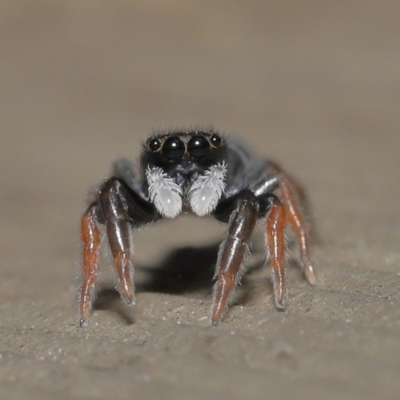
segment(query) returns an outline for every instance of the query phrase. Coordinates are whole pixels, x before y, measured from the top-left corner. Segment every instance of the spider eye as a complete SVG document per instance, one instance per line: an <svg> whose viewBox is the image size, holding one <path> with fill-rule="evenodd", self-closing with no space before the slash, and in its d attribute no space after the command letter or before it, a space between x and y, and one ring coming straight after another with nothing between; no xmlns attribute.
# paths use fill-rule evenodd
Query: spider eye
<svg viewBox="0 0 400 400"><path fill-rule="evenodd" d="M208 141L204 136L196 135L191 138L188 143L188 150L191 156L197 158L205 157L206 156L210 153L210 146Z"/></svg>
<svg viewBox="0 0 400 400"><path fill-rule="evenodd" d="M149 149L153 152L157 152L160 148L161 144L160 140L156 138L149 140L148 145Z"/></svg>
<svg viewBox="0 0 400 400"><path fill-rule="evenodd" d="M215 134L213 134L210 139L211 144L215 147L219 147L220 146L222 141L221 137Z"/></svg>
<svg viewBox="0 0 400 400"><path fill-rule="evenodd" d="M170 137L164 142L163 149L163 153L165 157L171 161L177 161L181 159L185 151L185 147L184 144L179 138L175 137Z"/></svg>

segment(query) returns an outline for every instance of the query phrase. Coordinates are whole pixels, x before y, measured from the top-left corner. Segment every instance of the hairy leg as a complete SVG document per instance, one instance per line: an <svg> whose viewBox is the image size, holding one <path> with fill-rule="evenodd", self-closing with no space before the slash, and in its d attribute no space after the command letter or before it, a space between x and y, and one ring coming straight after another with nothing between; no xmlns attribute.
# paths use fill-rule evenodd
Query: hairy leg
<svg viewBox="0 0 400 400"><path fill-rule="evenodd" d="M102 212L105 221L106 231L117 274L117 287L122 297L127 304L134 304L133 273L133 268L130 260L132 243L131 236L131 228L128 222L128 211L127 200L123 192L123 187L118 180L110 180L104 184L101 189L99 198Z"/></svg>
<svg viewBox="0 0 400 400"><path fill-rule="evenodd" d="M296 199L290 184L284 179L282 179L279 190L280 196L287 212L287 218L297 238L299 245L301 263L306 277L310 284L317 284L317 279L316 274L310 260L309 241L309 235L307 225Z"/></svg>
<svg viewBox="0 0 400 400"><path fill-rule="evenodd" d="M273 271L273 289L275 304L277 308L282 309L286 306L287 296L285 273L285 237L286 213L285 208L278 198L273 195L270 199L270 209L267 218L266 234L267 244L267 249Z"/></svg>
<svg viewBox="0 0 400 400"><path fill-rule="evenodd" d="M94 291L98 270L101 237L98 224L105 225L106 232L117 273L117 288L127 304L134 304L133 267L130 258L132 254L132 248L131 229L155 221L161 217L157 212L154 205L143 199L141 192L137 192L118 177L112 177L97 188L92 190L88 198L94 200L82 217L81 228L81 237L83 245L82 278L82 284L80 290L80 325L85 326L91 310Z"/></svg>
<svg viewBox="0 0 400 400"><path fill-rule="evenodd" d="M301 263L306 277L310 284L317 284L317 277L314 268L311 266L309 244L310 238L308 226L302 211L302 206L308 209L308 204L304 190L300 184L292 177L284 171L282 169L278 164L271 163L273 170L280 175L280 183L278 189L278 194L282 202L286 209L287 219L291 226L295 234L299 244L300 256ZM301 204L298 203L300 199Z"/></svg>
<svg viewBox="0 0 400 400"><path fill-rule="evenodd" d="M216 271L216 283L214 287L214 297L211 321L213 325L217 325L221 320L228 306L229 297L232 291L240 279L243 272L243 262L248 252L248 242L255 226L258 216L258 204L255 196L248 192L244 192L242 197L238 197L237 205L230 218L227 238L221 245L219 253Z"/></svg>
<svg viewBox="0 0 400 400"><path fill-rule="evenodd" d="M83 245L82 254L83 258L82 263L82 284L80 290L80 326L84 326L91 310L94 293L94 287L97 276L99 260L100 238L100 232L96 222L96 214L97 204L93 203L84 214L81 221L81 237Z"/></svg>

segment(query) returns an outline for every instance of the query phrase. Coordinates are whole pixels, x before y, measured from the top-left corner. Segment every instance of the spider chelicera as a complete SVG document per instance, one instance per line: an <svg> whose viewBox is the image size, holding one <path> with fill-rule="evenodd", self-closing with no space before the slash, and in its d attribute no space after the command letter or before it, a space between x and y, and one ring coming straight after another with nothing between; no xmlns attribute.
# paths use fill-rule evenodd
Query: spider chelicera
<svg viewBox="0 0 400 400"><path fill-rule="evenodd" d="M277 309L283 309L288 301L285 279L285 227L289 223L299 244L301 266L309 283L315 284L317 279L309 257L309 235L301 207L304 200L304 192L301 186L277 164L267 159L256 157L239 140L225 137L212 130L178 130L155 135L149 138L143 146L140 161L140 171L136 172L128 160L118 160L114 165L112 176L100 185L82 218L81 225L81 237L83 245L82 282L80 290L80 325L85 326L91 310L98 267L101 241L100 226L104 226L117 273L117 287L123 300L128 304L135 304L132 260L132 229L166 218L175 218L181 214L192 213L200 217L210 215L228 224L227 237L220 246L216 268L211 321L212 325L218 325L227 309L229 297L245 271L244 262L249 254L249 240L258 219L265 219L266 251L272 267L273 293Z"/></svg>

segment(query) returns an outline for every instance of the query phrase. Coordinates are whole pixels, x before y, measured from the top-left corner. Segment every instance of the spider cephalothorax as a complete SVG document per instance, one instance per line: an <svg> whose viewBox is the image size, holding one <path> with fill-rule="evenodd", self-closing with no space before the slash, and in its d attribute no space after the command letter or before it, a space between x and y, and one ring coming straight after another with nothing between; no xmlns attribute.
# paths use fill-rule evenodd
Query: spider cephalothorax
<svg viewBox="0 0 400 400"><path fill-rule="evenodd" d="M192 211L197 215L201 216L210 214L215 208L224 190L227 169L225 160L227 148L225 140L215 133L195 131L197 132L174 132L170 134L152 136L144 145L141 158L141 167L145 174L145 178L143 182L143 190L159 212L163 217L174 218L183 211Z"/></svg>
<svg viewBox="0 0 400 400"><path fill-rule="evenodd" d="M313 284L317 281L309 256L308 233L299 202L304 201L304 193L300 185L275 163L255 156L238 140L227 139L213 130L190 131L173 131L152 136L144 143L140 159L140 171L136 172L129 161L123 159L115 162L112 176L101 185L94 199L82 217L81 231L83 246L82 285L80 291L80 324L84 325L90 312L98 269L100 241L99 225L104 225L118 276L118 289L123 299L129 304L134 303L131 229L165 218L174 218L183 213L192 213L198 216L210 215L223 222L228 223L228 236L221 244L216 268L212 317L212 325L218 324L226 311L230 294L244 272L243 262L249 252L248 243L257 221L264 217L266 221L266 248L272 267L275 304L279 308L285 308L287 297L285 279L285 242L284 231L287 224L291 226L299 243L301 263L308 281Z"/></svg>

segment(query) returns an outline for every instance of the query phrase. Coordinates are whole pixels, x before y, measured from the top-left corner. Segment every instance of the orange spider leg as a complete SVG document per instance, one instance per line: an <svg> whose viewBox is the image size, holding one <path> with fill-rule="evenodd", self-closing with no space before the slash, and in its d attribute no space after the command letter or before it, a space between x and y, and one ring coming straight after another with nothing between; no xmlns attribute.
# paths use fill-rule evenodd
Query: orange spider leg
<svg viewBox="0 0 400 400"><path fill-rule="evenodd" d="M94 287L97 276L99 260L100 238L100 232L96 224L96 205L94 204L87 209L81 220L81 237L83 244L82 282L80 294L80 325L84 326L89 315L92 305L92 301L94 293Z"/></svg>
<svg viewBox="0 0 400 400"><path fill-rule="evenodd" d="M272 167L280 176L280 182L278 190L278 194L287 212L287 219L293 230L299 243L300 255L301 263L308 282L313 285L317 283L317 277L315 271L310 262L309 239L309 233L306 221L297 200L296 195L297 195L305 206L307 206L305 192L301 185L292 177L285 172L279 165L272 163Z"/></svg>
<svg viewBox="0 0 400 400"><path fill-rule="evenodd" d="M271 197L271 206L268 214L266 232L268 253L273 270L273 290L275 303L277 308L282 309L285 307L287 298L286 282L285 277L285 252L286 248L285 243L285 236L284 234L286 222L286 214L285 207L276 196Z"/></svg>
<svg viewBox="0 0 400 400"><path fill-rule="evenodd" d="M228 307L229 297L233 290L240 280L244 272L243 262L248 252L248 242L253 231L258 217L258 206L255 202L254 195L243 191L242 197L238 201L237 209L232 215L229 222L228 237L221 245L217 263L216 276L216 283L214 287L214 298L212 310L212 325L217 325L221 320Z"/></svg>

